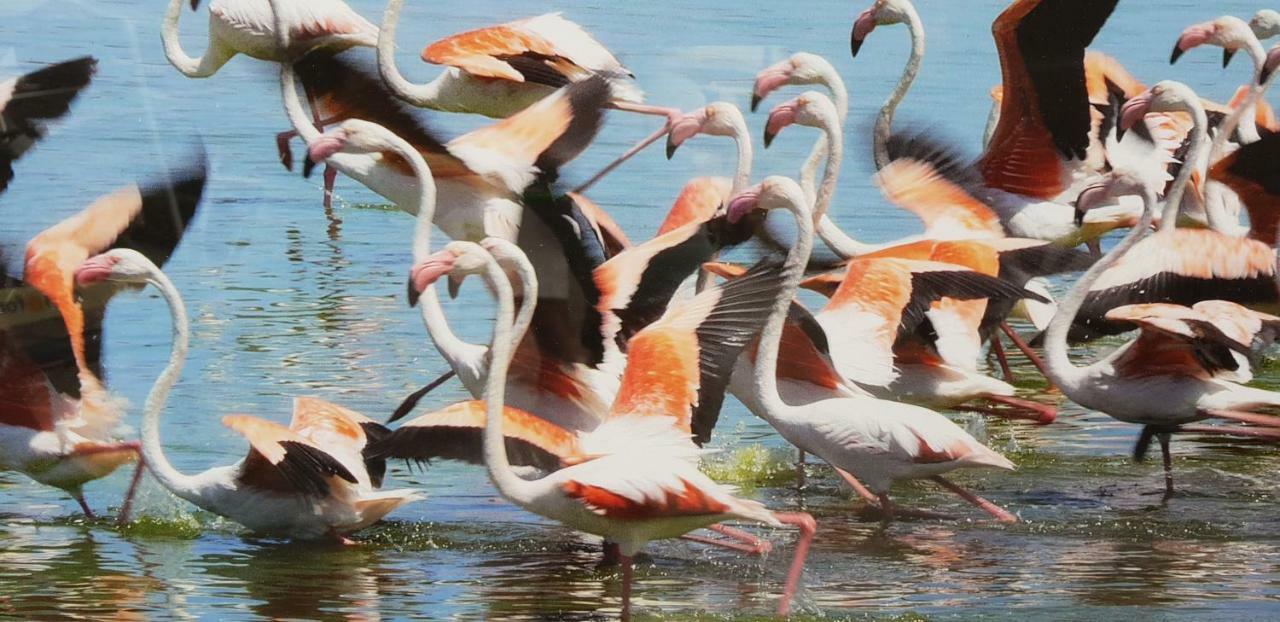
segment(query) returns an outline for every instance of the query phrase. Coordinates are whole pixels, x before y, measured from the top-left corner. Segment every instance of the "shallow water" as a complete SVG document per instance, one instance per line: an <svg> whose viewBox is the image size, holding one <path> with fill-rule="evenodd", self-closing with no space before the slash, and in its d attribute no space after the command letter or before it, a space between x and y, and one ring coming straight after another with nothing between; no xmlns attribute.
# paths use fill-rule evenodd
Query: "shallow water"
<svg viewBox="0 0 1280 622"><path fill-rule="evenodd" d="M285 172L276 162L272 134L284 128L274 69L240 58L210 80L185 80L164 62L158 39L161 0L7 0L0 4L0 76L83 53L101 58L98 79L53 136L19 164L16 182L1 200L7 257L27 238L119 184L161 170L200 134L214 166L206 203L167 270L188 301L193 320L193 354L163 423L167 452L180 468L193 471L242 457L244 440L218 424L223 414L245 412L286 422L291 395L317 395L383 419L406 393L445 368L402 296L410 220L349 180L339 180L341 225L333 229L320 210L319 182ZM1135 429L1067 404L1052 427L1035 428L957 417L1019 465L1017 473L962 473L954 478L1020 515L1023 524L998 527L932 485L901 485L900 501L955 514L957 521L902 521L886 531L858 516L858 504L824 469L813 466L803 492L785 470L791 454L771 431L730 398L717 433L714 473L774 507L813 511L821 525L797 606L800 615L833 618L977 617L1239 619L1280 616L1280 529L1274 513L1280 451L1254 444L1180 437L1175 446L1179 496L1162 505L1160 467L1127 460ZM0 618L330 619L611 617L620 603L616 570L596 570L595 543L502 503L479 469L441 463L422 471L393 470L396 485L421 487L430 496L361 535L365 545L348 549L258 539L147 484L140 501L141 519L121 532L107 521L85 522L64 494L0 473ZM807 2L801 11L770 2L635 3L565 0L553 6L588 27L636 72L651 101L689 108L720 98L746 106L755 70L801 48L824 54L842 71L854 99L837 220L867 240L893 239L917 227L912 217L884 204L869 181L869 118L895 81L907 51L906 29L886 28L873 35L855 64L847 54L849 24L864 2ZM930 38L924 69L897 122L936 128L975 154L998 69L988 29L1002 1L918 1ZM637 575L636 608L644 616L768 617L778 594L794 537L782 531L767 534L780 545L767 560L748 559L677 542L654 543ZM1145 2L1125 1L1096 43L1144 80L1177 77L1222 100L1247 76L1244 61L1223 72L1216 52L1194 51L1170 69L1167 53L1182 26L1226 12L1249 16L1262 2ZM671 163L655 148L592 192L635 240L650 235L682 183L693 174L727 174L734 158L729 143L705 138L686 145ZM161 301L151 294L122 296L111 308L105 359L112 387L137 407L168 353L169 325ZM414 63L415 49L430 39L535 10L493 0L464 3L410 2L401 24L402 65L418 81L434 75L434 68ZM597 145L564 174L580 180L655 123L615 113ZM794 172L814 135L794 128L756 158L756 175ZM473 287L452 308L461 332L482 341L488 328L488 301ZM90 504L109 516L128 481L124 470L87 488ZM185 13L184 42L192 53L203 47L204 18ZM451 136L483 123L478 119L437 116L433 124ZM465 394L455 383L438 390L429 403L443 405ZM353 7L376 21L382 10L379 0L352 0ZM1030 395L1039 387L1028 369L1018 368ZM765 115L748 118L757 133Z"/></svg>

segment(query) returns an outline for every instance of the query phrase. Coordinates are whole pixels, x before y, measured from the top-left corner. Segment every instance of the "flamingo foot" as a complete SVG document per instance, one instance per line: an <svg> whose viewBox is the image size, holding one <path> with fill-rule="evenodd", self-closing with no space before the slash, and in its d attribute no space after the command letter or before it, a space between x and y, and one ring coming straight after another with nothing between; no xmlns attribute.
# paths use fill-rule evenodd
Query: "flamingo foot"
<svg viewBox="0 0 1280 622"><path fill-rule="evenodd" d="M342 546L356 546L359 544L357 541L353 540L338 532L334 529L330 529L329 535L334 542Z"/></svg>
<svg viewBox="0 0 1280 622"><path fill-rule="evenodd" d="M286 170L292 172L293 170L293 156L290 145L290 140L297 135L296 131L291 130L289 131L281 132L276 135L276 143L280 161Z"/></svg>
<svg viewBox="0 0 1280 622"><path fill-rule="evenodd" d="M948 480L939 475L931 478L935 482L991 515L1001 523L1015 523L1020 522L1016 516L988 500L971 492Z"/></svg>
<svg viewBox="0 0 1280 622"><path fill-rule="evenodd" d="M623 581L622 594L622 603L621 620L624 622L629 622L631 618L631 596L634 571L632 556L624 555L620 555L622 570L622 577Z"/></svg>

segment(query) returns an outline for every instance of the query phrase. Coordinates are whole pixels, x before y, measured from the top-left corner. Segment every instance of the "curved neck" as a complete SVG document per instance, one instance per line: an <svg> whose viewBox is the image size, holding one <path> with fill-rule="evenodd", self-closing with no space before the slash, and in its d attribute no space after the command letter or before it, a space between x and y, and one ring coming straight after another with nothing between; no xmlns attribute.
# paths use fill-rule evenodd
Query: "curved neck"
<svg viewBox="0 0 1280 622"><path fill-rule="evenodd" d="M731 196L735 196L746 188L749 183L750 177L752 171L753 149L750 138L749 131L743 122L734 121L734 138L737 148L737 162L735 170L735 175L732 187Z"/></svg>
<svg viewBox="0 0 1280 622"><path fill-rule="evenodd" d="M1127 252L1149 232L1156 201L1153 191L1144 188L1143 199L1143 215L1138 224L1130 230L1120 243L1096 263L1082 276L1059 306L1046 332L1045 339L1045 358L1050 379L1069 397L1086 383L1084 370L1074 365L1069 358L1067 338L1070 327L1088 295L1093 284Z"/></svg>
<svg viewBox="0 0 1280 622"><path fill-rule="evenodd" d="M173 339L168 364L155 382L145 402L141 434L143 455L148 468L162 485L176 495L189 501L196 502L197 493L193 478L180 472L168 461L161 444L159 432L159 420L172 388L180 376L189 350L189 323L184 303L170 279L154 266L148 282L159 290L169 307L172 320Z"/></svg>
<svg viewBox="0 0 1280 622"><path fill-rule="evenodd" d="M822 149L826 151L826 165L821 186L814 198L814 207L813 216L817 225L817 234L828 248L842 258L847 259L868 252L867 246L849 236L838 227L827 215L837 187L843 156L842 126L838 119L826 118L823 123L822 132L815 150Z"/></svg>
<svg viewBox="0 0 1280 622"><path fill-rule="evenodd" d="M165 56L169 63L185 76L191 78L202 78L212 76L223 63L216 62L215 43L210 39L210 49L199 59L193 58L186 53L180 44L179 25L180 16L183 9L184 0L171 0L167 8L163 19L161 33Z"/></svg>
<svg viewBox="0 0 1280 622"><path fill-rule="evenodd" d="M302 105L296 89L294 69L290 62L282 62L281 67L281 89L284 109L294 129L308 146L322 135L309 119L306 111Z"/></svg>
<svg viewBox="0 0 1280 622"><path fill-rule="evenodd" d="M919 71L925 51L925 39L922 23L914 7L904 2L907 15L906 23L910 32L912 45L911 54L897 85L881 109L877 118L874 131L874 157L877 170L887 165L889 161L887 142L891 132L893 118L897 108L909 90Z"/></svg>
<svg viewBox="0 0 1280 622"><path fill-rule="evenodd" d="M815 143L809 155L802 166L799 179L800 184L805 193L806 199L812 202L816 200L817 170L827 156L827 138L823 135ZM847 120L849 97L848 92L843 80L832 66L824 61L818 68L819 76L818 83L827 87L838 112L841 125Z"/></svg>
<svg viewBox="0 0 1280 622"><path fill-rule="evenodd" d="M389 0L384 15L377 42L377 61L379 72L383 80L399 98L416 106L434 108L439 95L441 79L420 86L410 82L400 72L395 62L395 40L399 17L404 0Z"/></svg>
<svg viewBox="0 0 1280 622"><path fill-rule="evenodd" d="M475 345L465 341L452 331L440 302L436 285L432 284L422 292L420 314L429 335L437 350L446 360L455 371L459 371L459 366L465 366L468 353L474 350Z"/></svg>
<svg viewBox="0 0 1280 622"><path fill-rule="evenodd" d="M1213 141L1209 159L1211 163L1219 160L1222 156L1226 143L1235 130L1243 121L1248 114L1250 117L1248 126L1253 126L1253 134L1257 135L1256 122L1256 104L1269 89L1275 80L1280 71L1272 72L1266 83L1251 85L1244 99L1223 121L1220 125ZM1242 136L1249 143L1248 137ZM1242 135L1246 132L1242 127Z"/></svg>
<svg viewBox="0 0 1280 622"><path fill-rule="evenodd" d="M788 407L778 393L776 368L782 335L789 308L799 288L813 245L813 216L808 206L794 204L788 207L796 218L797 232L795 244L788 253L784 266L786 278L778 293L774 306L761 333L753 381L753 388L766 413L783 413Z"/></svg>
<svg viewBox="0 0 1280 622"><path fill-rule="evenodd" d="M505 498L518 505L527 507L537 500L533 483L520 478L513 470L508 458L503 432L503 415L505 403L505 388L508 368L514 351L514 344L524 336L513 332L514 298L510 282L497 262L489 255L484 278L496 293L498 306L493 333L489 369L485 385L486 422L483 438L483 450L486 467L494 485Z"/></svg>
<svg viewBox="0 0 1280 622"><path fill-rule="evenodd" d="M1192 98L1186 109L1192 117L1192 125L1189 148L1166 197L1160 228L1161 233L1175 228L1179 214L1182 198L1194 172L1198 169L1203 158L1207 137L1208 120L1205 111L1198 98ZM1206 201L1205 210L1210 226L1216 229L1216 212Z"/></svg>

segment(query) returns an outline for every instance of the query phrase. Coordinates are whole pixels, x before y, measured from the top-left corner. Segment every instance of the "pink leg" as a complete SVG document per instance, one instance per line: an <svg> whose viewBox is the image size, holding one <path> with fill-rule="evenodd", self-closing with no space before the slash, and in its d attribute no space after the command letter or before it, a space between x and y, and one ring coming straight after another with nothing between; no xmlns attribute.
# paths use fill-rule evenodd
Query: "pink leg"
<svg viewBox="0 0 1280 622"><path fill-rule="evenodd" d="M1011 408L992 408L975 405L961 405L957 409L1000 417L1012 420L1025 420L1034 422L1040 425L1047 425L1053 423L1056 419L1056 408L1049 405L1008 396L989 396L984 399L991 402L1004 405Z"/></svg>
<svg viewBox="0 0 1280 622"><path fill-rule="evenodd" d="M121 526L125 525L130 521L133 503L138 488L144 472L146 468L146 464L139 445L137 457L137 463L123 502L118 518L118 522Z"/></svg>
<svg viewBox="0 0 1280 622"><path fill-rule="evenodd" d="M327 165L324 171L324 200L323 204L326 215L331 221L336 221L340 222L333 213L332 208L333 191L337 175L337 170Z"/></svg>
<svg viewBox="0 0 1280 622"><path fill-rule="evenodd" d="M631 556L626 555L622 555L621 560L623 577L622 596L622 603L621 620L624 622L629 622L631 618L630 606L633 577L633 560Z"/></svg>
<svg viewBox="0 0 1280 622"><path fill-rule="evenodd" d="M1024 354L1037 369L1044 378L1049 379L1049 374L1046 365L1038 354L1022 339L1020 335L1009 326L1007 322L1001 322L1001 329L1011 340L1015 346ZM1052 381L1050 383L1052 387Z"/></svg>
<svg viewBox="0 0 1280 622"><path fill-rule="evenodd" d="M1003 345L998 335L992 335L990 342L991 351L995 355L1002 374L1007 382L1013 383L1015 379L1008 362Z"/></svg>
<svg viewBox="0 0 1280 622"><path fill-rule="evenodd" d="M998 521L1006 523L1018 523L1017 517L993 503L960 487L941 476L934 476L930 479L995 517Z"/></svg>
<svg viewBox="0 0 1280 622"><path fill-rule="evenodd" d="M817 528L816 521L809 513L775 513L774 517L781 522L797 526L801 532L789 571L783 595L778 605L778 616L783 617L789 615L791 604L798 589L809 550Z"/></svg>
<svg viewBox="0 0 1280 622"><path fill-rule="evenodd" d="M1235 436L1280 440L1280 429L1267 427L1223 426L1183 425L1178 428L1176 432L1210 435Z"/></svg>
<svg viewBox="0 0 1280 622"><path fill-rule="evenodd" d="M853 475L841 469L833 467L839 476L861 497L868 503L874 506L878 506L879 502L879 498L858 481Z"/></svg>
<svg viewBox="0 0 1280 622"><path fill-rule="evenodd" d="M348 538L344 535L339 533L335 530L331 529L329 533L334 542L343 546L354 546L358 545L358 542Z"/></svg>
<svg viewBox="0 0 1280 622"><path fill-rule="evenodd" d="M134 452L137 456L138 464L122 505L120 523L125 523L131 509L133 496L145 465L142 458L140 441L130 441L121 443L103 444L77 448L69 453L68 457L86 456L105 453ZM78 498L83 510L88 509L82 497ZM93 519L92 513L86 511L86 515Z"/></svg>
<svg viewBox="0 0 1280 622"><path fill-rule="evenodd" d="M707 528L728 537L733 541L728 541L712 538L688 534L681 536L681 539L729 549L751 555L765 555L772 551L772 545L769 541L758 538L751 534L742 530L722 525L714 525Z"/></svg>
<svg viewBox="0 0 1280 622"><path fill-rule="evenodd" d="M675 122L681 118L682 112L676 109L625 103L617 103L610 106L617 109L640 113L667 117L663 127L644 139L628 150L581 185L573 190L576 194L584 192L623 163L669 133Z"/></svg>
<svg viewBox="0 0 1280 622"><path fill-rule="evenodd" d="M1204 412L1207 416L1243 423L1267 427L1280 427L1280 417L1278 417L1242 411L1226 410L1209 410Z"/></svg>

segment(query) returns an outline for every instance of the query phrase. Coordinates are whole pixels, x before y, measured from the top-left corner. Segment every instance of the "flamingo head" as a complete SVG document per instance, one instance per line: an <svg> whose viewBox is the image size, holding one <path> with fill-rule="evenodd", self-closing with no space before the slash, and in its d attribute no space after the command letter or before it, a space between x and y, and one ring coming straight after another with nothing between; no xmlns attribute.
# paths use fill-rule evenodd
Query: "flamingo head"
<svg viewBox="0 0 1280 622"><path fill-rule="evenodd" d="M1148 113L1170 112L1190 110L1198 97L1191 88L1180 82L1166 80L1160 82L1141 94L1125 102L1121 109L1120 122L1117 128L1117 137L1122 140L1125 132L1144 119Z"/></svg>
<svg viewBox="0 0 1280 622"><path fill-rule="evenodd" d="M799 52L786 59L764 69L757 74L755 79L750 110L754 113L762 100L775 90L786 85L812 85L827 84L827 75L834 74L835 70L824 58L815 54Z"/></svg>
<svg viewBox="0 0 1280 622"><path fill-rule="evenodd" d="M1117 204L1115 198L1133 195L1141 195L1148 192L1147 184L1139 173L1127 169L1117 168L1106 175L1102 181L1092 184L1081 191L1076 200L1075 224L1079 227L1090 225L1097 226L1110 223L1113 228L1120 226L1132 226L1136 223L1130 207ZM1090 213L1097 209L1103 218L1095 217Z"/></svg>
<svg viewBox="0 0 1280 622"><path fill-rule="evenodd" d="M740 192L729 201L726 216L731 224L737 223L752 212L758 210L766 212L775 209L807 209L808 204L798 183L787 177L774 175L766 178L760 183Z"/></svg>
<svg viewBox="0 0 1280 622"><path fill-rule="evenodd" d="M910 0L876 0L873 6L862 12L855 20L851 34L851 55L856 58L865 39L877 26L897 24L907 22L910 14Z"/></svg>
<svg viewBox="0 0 1280 622"><path fill-rule="evenodd" d="M1174 64L1186 51L1202 45L1213 45L1223 48L1223 68L1227 66L1236 52L1256 38L1247 23L1236 17L1228 15L1191 26L1184 30L1175 44L1170 59L1170 64Z"/></svg>
<svg viewBox="0 0 1280 622"><path fill-rule="evenodd" d="M1269 9L1262 9L1253 16L1248 24L1251 30L1260 41L1275 37L1280 34L1280 12Z"/></svg>
<svg viewBox="0 0 1280 622"><path fill-rule="evenodd" d="M359 119L349 119L330 129L308 145L307 155L303 170L304 175L309 177L316 164L321 162L338 153L365 154L383 151L392 147L386 140L387 131L382 126Z"/></svg>
<svg viewBox="0 0 1280 622"><path fill-rule="evenodd" d="M1260 75L1260 82L1264 84L1269 80L1271 76L1280 65L1280 44L1269 50Z"/></svg>
<svg viewBox="0 0 1280 622"><path fill-rule="evenodd" d="M408 295L410 306L415 306L423 292L442 277L448 276L448 290L451 298L456 297L462 283L467 276L483 272L487 264L488 252L478 244L471 242L455 241L446 245L444 249L431 255L411 268L408 284Z"/></svg>
<svg viewBox="0 0 1280 622"><path fill-rule="evenodd" d="M666 155L669 160L684 142L699 134L737 138L745 133L746 124L741 112L736 106L727 102L713 102L693 112L684 115L673 126L667 137Z"/></svg>
<svg viewBox="0 0 1280 622"><path fill-rule="evenodd" d="M773 108L769 115L764 134L764 144L767 149L778 133L787 126L797 124L810 127L821 128L838 116L834 103L825 95L816 91L808 91Z"/></svg>
<svg viewBox="0 0 1280 622"><path fill-rule="evenodd" d="M90 257L84 261L75 269L74 276L76 284L81 287L87 287L99 283L110 282L133 285L144 285L153 279L155 273L160 270L141 253L131 249L113 249L104 253Z"/></svg>

